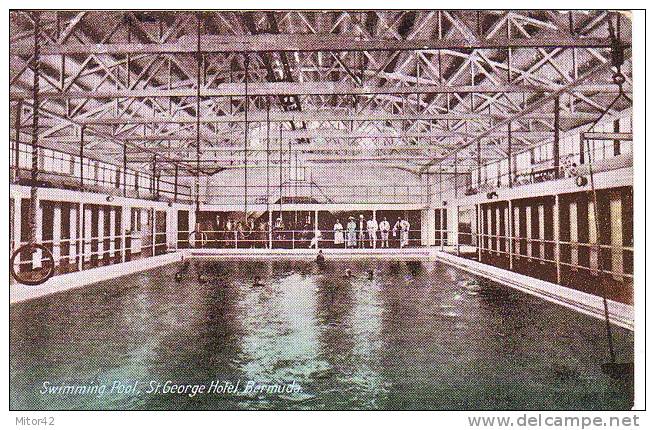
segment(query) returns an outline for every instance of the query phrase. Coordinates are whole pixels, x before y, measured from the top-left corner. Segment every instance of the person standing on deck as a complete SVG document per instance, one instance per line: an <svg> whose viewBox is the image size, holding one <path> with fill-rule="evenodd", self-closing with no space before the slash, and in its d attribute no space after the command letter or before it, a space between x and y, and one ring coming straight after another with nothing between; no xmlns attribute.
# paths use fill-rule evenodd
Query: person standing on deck
<svg viewBox="0 0 655 430"><path fill-rule="evenodd" d="M224 236L225 242L225 244L228 248L232 246L233 232L234 225L232 220L233 219L229 218L226 223L225 228L226 231Z"/></svg>
<svg viewBox="0 0 655 430"><path fill-rule="evenodd" d="M314 233L314 237L311 239L309 247L310 249L313 248L318 249L320 244L320 240L322 239L322 235L321 231L317 228Z"/></svg>
<svg viewBox="0 0 655 430"><path fill-rule="evenodd" d="M371 217L367 222L367 229L369 241L369 246L373 248L374 250L376 247L378 225L377 221L371 215Z"/></svg>
<svg viewBox="0 0 655 430"><path fill-rule="evenodd" d="M365 219L364 220L364 215L360 214L357 228L358 236L357 238L359 243L359 248L364 248L365 246L366 235L367 223Z"/></svg>
<svg viewBox="0 0 655 430"><path fill-rule="evenodd" d="M409 238L410 224L407 220L403 219L400 226L401 228L400 235L400 246L401 248L405 247L409 245Z"/></svg>
<svg viewBox="0 0 655 430"><path fill-rule="evenodd" d="M335 225L334 223L334 225L333 229L334 233L334 245L340 246L344 244L344 231L343 226L337 218Z"/></svg>
<svg viewBox="0 0 655 430"><path fill-rule="evenodd" d="M347 225L347 246L348 248L352 248L356 247L357 238L357 225L353 217L349 217L349 221Z"/></svg>
<svg viewBox="0 0 655 430"><path fill-rule="evenodd" d="M379 225L379 229L381 234L381 248L386 248L390 247L388 242L389 238L390 225L385 216L383 218Z"/></svg>
<svg viewBox="0 0 655 430"><path fill-rule="evenodd" d="M281 216L276 219L274 226L274 232L275 232L274 236L276 243L276 247L280 247L284 245L283 238L284 240L283 231L285 228L283 221Z"/></svg>
<svg viewBox="0 0 655 430"><path fill-rule="evenodd" d="M400 235L401 229L401 221L402 223L401 217L398 217L397 220L394 225L393 228L392 234L394 239L394 243L398 242L398 246L401 247L400 243L401 243Z"/></svg>

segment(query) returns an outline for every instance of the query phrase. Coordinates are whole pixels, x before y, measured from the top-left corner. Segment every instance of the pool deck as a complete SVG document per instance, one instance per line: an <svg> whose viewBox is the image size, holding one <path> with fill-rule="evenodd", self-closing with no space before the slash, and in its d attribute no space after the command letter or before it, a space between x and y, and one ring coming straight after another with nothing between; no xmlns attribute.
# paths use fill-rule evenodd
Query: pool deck
<svg viewBox="0 0 655 430"><path fill-rule="evenodd" d="M602 298L598 296L531 277L464 258L444 252L436 251L435 255L437 260L499 283L539 297L550 302L556 303L579 312L603 320L605 318ZM621 327L634 331L634 310L633 306L607 299L609 319L612 323Z"/></svg>
<svg viewBox="0 0 655 430"><path fill-rule="evenodd" d="M491 280L577 311L595 318L604 319L603 300L597 296L457 256L437 248L418 248L396 249L322 249L326 259L340 259L365 258L387 260L399 259L421 261L439 261ZM15 303L87 285L154 268L185 259L201 260L262 259L300 259L313 260L318 252L314 249L278 249L274 250L262 249L185 249L154 257L55 276L40 286L27 286L15 283L10 285L10 303ZM634 306L608 300L608 310L611 323L630 330L634 330Z"/></svg>

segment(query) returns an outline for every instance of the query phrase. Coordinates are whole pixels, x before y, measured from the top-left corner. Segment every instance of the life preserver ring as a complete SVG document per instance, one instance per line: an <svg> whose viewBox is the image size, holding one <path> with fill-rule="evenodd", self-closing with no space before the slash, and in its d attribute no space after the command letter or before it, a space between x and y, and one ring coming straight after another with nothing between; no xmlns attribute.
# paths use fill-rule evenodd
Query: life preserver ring
<svg viewBox="0 0 655 430"><path fill-rule="evenodd" d="M582 187L587 185L588 181L586 177L584 176L576 176L575 181L575 182L578 187Z"/></svg>
<svg viewBox="0 0 655 430"><path fill-rule="evenodd" d="M188 240L189 246L193 246L191 244L192 237L195 239L193 247L197 247L196 242L199 242L201 247L205 247L204 246L207 242L207 234L203 232L199 232L195 230L189 233Z"/></svg>
<svg viewBox="0 0 655 430"><path fill-rule="evenodd" d="M15 279L20 283L26 285L34 286L42 284L54 275L55 267L55 261L52 252L45 246L41 244L24 244L14 251L10 259L10 272L14 279ZM36 279L26 278L22 277L21 272L15 269L15 258L28 249L30 257L36 250L41 250L46 258L50 263L44 276Z"/></svg>

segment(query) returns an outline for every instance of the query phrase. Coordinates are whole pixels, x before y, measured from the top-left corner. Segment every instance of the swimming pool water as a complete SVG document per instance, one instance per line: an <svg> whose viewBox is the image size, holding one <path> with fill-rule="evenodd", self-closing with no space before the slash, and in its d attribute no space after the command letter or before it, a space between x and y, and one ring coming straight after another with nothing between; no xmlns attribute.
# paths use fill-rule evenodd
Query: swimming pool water
<svg viewBox="0 0 655 430"><path fill-rule="evenodd" d="M436 262L330 261L321 269L312 261L194 261L178 283L174 275L182 266L178 263L10 306L10 405L12 409L520 409L630 409L633 397L633 380L613 380L599 371L607 356L603 322ZM208 392L195 395L163 392L167 381L181 385L239 384L235 393ZM617 354L622 361L632 361L633 333L613 326ZM44 382L50 387L70 386L107 387L103 395L44 391ZM136 385L136 390L108 391L115 384ZM265 387L277 384L296 392L268 392ZM253 286L253 276L261 276L264 286ZM349 267L355 276L350 280L341 276ZM246 391L249 382L264 392ZM207 282L199 282L198 273L206 273ZM158 383L162 385L159 392L147 392ZM372 281L366 271L374 270Z"/></svg>

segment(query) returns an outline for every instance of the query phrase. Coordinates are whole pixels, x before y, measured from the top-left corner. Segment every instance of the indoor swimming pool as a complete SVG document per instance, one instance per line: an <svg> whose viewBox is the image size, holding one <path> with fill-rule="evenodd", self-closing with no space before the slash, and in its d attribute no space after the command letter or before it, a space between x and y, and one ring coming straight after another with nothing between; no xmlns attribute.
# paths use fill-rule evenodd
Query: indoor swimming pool
<svg viewBox="0 0 655 430"><path fill-rule="evenodd" d="M329 261L321 268L311 260L275 261L194 261L175 264L11 305L10 333L11 409L465 409L630 409L633 398L633 381L610 379L599 369L608 356L604 322L437 262L353 260ZM632 361L633 333L613 326L615 348L620 361ZM205 392L192 393L204 384ZM349 268L353 277L343 276ZM252 281L260 276L260 286Z"/></svg>

